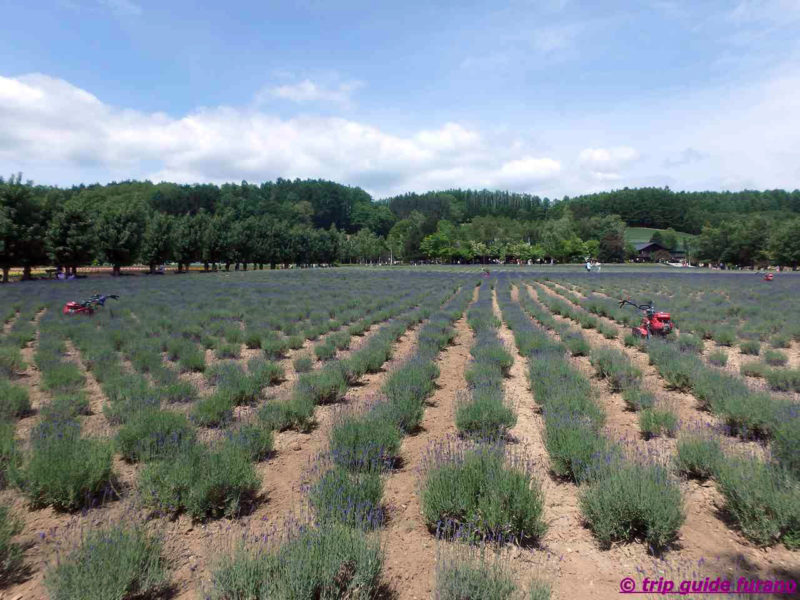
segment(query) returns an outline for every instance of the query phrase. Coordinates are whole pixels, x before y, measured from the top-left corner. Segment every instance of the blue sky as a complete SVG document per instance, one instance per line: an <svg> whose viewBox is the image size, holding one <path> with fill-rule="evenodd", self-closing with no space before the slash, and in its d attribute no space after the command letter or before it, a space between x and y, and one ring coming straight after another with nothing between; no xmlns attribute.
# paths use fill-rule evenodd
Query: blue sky
<svg viewBox="0 0 800 600"><path fill-rule="evenodd" d="M796 188L800 173L800 0L585 2L574 0L513 0L509 2L379 2L335 0L193 2L137 0L54 0L50 2L0 2L4 23L0 44L0 173L20 172L38 182L65 185L132 178L189 182L259 181L281 177L321 177L363 187L375 196L456 186L502 188L556 197L625 186L668 185L674 189Z"/></svg>

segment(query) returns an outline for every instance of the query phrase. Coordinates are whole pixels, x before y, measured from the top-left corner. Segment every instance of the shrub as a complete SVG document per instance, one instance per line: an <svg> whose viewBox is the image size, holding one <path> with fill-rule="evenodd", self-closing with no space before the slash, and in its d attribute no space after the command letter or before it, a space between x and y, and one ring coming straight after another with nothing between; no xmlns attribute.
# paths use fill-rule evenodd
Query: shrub
<svg viewBox="0 0 800 600"><path fill-rule="evenodd" d="M552 591L551 585L549 583L542 581L535 580L531 582L528 595L529 600L550 600Z"/></svg>
<svg viewBox="0 0 800 600"><path fill-rule="evenodd" d="M650 363L654 365L665 380L668 388L687 392L691 390L695 374L698 368L697 358L693 355L681 352L675 347L667 342L652 340L649 345L649 351Z"/></svg>
<svg viewBox="0 0 800 600"><path fill-rule="evenodd" d="M642 377L642 373L639 369L632 365L627 356L617 350L610 348L601 348L591 353L591 362L595 369L598 377L607 379L613 392L619 392L626 389L637 386Z"/></svg>
<svg viewBox="0 0 800 600"><path fill-rule="evenodd" d="M637 336L632 333L627 333L623 338L623 342L626 347L642 347L642 339L638 336Z"/></svg>
<svg viewBox="0 0 800 600"><path fill-rule="evenodd" d="M472 399L459 403L456 412L456 426L460 432L470 437L481 439L491 438L505 435L507 431L515 425L517 420L514 411L503 400L502 391L495 388L473 390Z"/></svg>
<svg viewBox="0 0 800 600"><path fill-rule="evenodd" d="M796 369L771 369L765 371L765 377L770 389L778 391L789 391L800 392L800 370Z"/></svg>
<svg viewBox="0 0 800 600"><path fill-rule="evenodd" d="M117 446L124 459L131 462L146 461L170 457L182 449L185 445L193 443L195 438L195 432L191 425L183 415L166 411L142 411L127 422L120 430L117 435Z"/></svg>
<svg viewBox="0 0 800 600"><path fill-rule="evenodd" d="M790 405L784 409L776 412L776 424L774 429L771 448L773 456L781 466L785 468L800 480L800 448L797 443L800 438L800 417L796 405Z"/></svg>
<svg viewBox="0 0 800 600"><path fill-rule="evenodd" d="M558 478L564 478L577 482L583 482L589 474L598 468L598 463L606 457L611 450L605 437L599 434L594 426L582 417L564 412L560 414L547 414L545 421L545 445L550 457L551 470Z"/></svg>
<svg viewBox="0 0 800 600"><path fill-rule="evenodd" d="M720 350L715 350L709 353L707 358L709 363L715 366L724 367L727 363L728 357L727 353L723 350L719 349Z"/></svg>
<svg viewBox="0 0 800 600"><path fill-rule="evenodd" d="M349 348L350 344L350 335L345 331L341 332L337 332L332 334L326 339L326 343L333 344L337 350L345 350Z"/></svg>
<svg viewBox="0 0 800 600"><path fill-rule="evenodd" d="M314 348L314 353L318 360L324 360L322 361L333 359L336 355L337 349L335 345L327 340L324 343L316 345Z"/></svg>
<svg viewBox="0 0 800 600"><path fill-rule="evenodd" d="M19 348L14 346L4 344L0 346L0 376L8 377L12 377L26 368Z"/></svg>
<svg viewBox="0 0 800 600"><path fill-rule="evenodd" d="M202 399L196 403L192 410L191 417L192 421L199 426L208 427L218 427L223 425L230 421L233 415L233 409L236 405L231 395L223 391L217 391L211 395Z"/></svg>
<svg viewBox="0 0 800 600"><path fill-rule="evenodd" d="M471 353L477 363L498 370L502 375L506 375L513 364L513 356L509 353L507 349L495 341L494 343L488 343L473 347Z"/></svg>
<svg viewBox="0 0 800 600"><path fill-rule="evenodd" d="M31 433L32 449L31 455L16 477L16 482L29 499L34 508L52 506L57 509L71 511L91 506L95 501L114 496L113 488L112 451L110 443L103 440L80 438L80 424L69 421L39 427Z"/></svg>
<svg viewBox="0 0 800 600"><path fill-rule="evenodd" d="M603 547L609 547L614 541L630 542L639 537L655 551L663 549L676 539L678 531L685 518L680 488L669 476L665 469L656 465L644 465L636 463L621 463L606 472L605 476L586 487L580 497L581 510L586 523Z"/></svg>
<svg viewBox="0 0 800 600"><path fill-rule="evenodd" d="M654 404L656 399L652 393L636 388L630 388L623 392L622 397L628 409L632 411L639 411L651 408Z"/></svg>
<svg viewBox="0 0 800 600"><path fill-rule="evenodd" d="M25 416L31 412L31 406L28 392L26 388L12 384L9 380L0 379L0 421L5 421Z"/></svg>
<svg viewBox="0 0 800 600"><path fill-rule="evenodd" d="M244 343L247 349L261 349L262 339L261 334L254 332L246 332L244 338Z"/></svg>
<svg viewBox="0 0 800 600"><path fill-rule="evenodd" d="M241 355L241 348L239 344L224 343L217 346L215 351L215 355L217 359L228 359L239 358Z"/></svg>
<svg viewBox="0 0 800 600"><path fill-rule="evenodd" d="M142 527L118 524L90 531L84 534L79 545L62 558L45 574L45 583L53 600L73 600L79 598L116 598L153 597L167 587L167 567L162 548L162 541L157 537L148 535Z"/></svg>
<svg viewBox="0 0 800 600"><path fill-rule="evenodd" d="M440 600L470 600L474 599L489 600L512 600L517 594L517 588L513 576L496 561L490 561L482 557L458 556L438 561L436 571L436 598Z"/></svg>
<svg viewBox="0 0 800 600"><path fill-rule="evenodd" d="M248 361L248 372L252 381L256 384L257 387L261 388L278 383L283 380L285 375L283 367L276 363L266 361L260 358L253 358Z"/></svg>
<svg viewBox="0 0 800 600"><path fill-rule="evenodd" d="M287 402L269 401L259 410L259 419L268 428L279 431L290 429L296 429L300 431L308 431L312 428L315 404L312 399L306 396L294 396Z"/></svg>
<svg viewBox="0 0 800 600"><path fill-rule="evenodd" d="M741 354L758 356L760 354L761 346L760 342L753 340L747 340L740 343L740 350Z"/></svg>
<svg viewBox="0 0 800 600"><path fill-rule="evenodd" d="M784 334L779 334L774 336L770 341L770 345L774 348L789 348L791 345L791 336Z"/></svg>
<svg viewBox="0 0 800 600"><path fill-rule="evenodd" d="M675 414L669 410L650 407L643 410L639 416L639 420L640 430L645 439L649 439L653 437L664 436L674 437L678 427L678 420Z"/></svg>
<svg viewBox="0 0 800 600"><path fill-rule="evenodd" d="M561 338L568 350L572 356L588 356L591 351L591 346L587 340L578 332L563 334Z"/></svg>
<svg viewBox="0 0 800 600"><path fill-rule="evenodd" d="M424 519L429 529L461 530L466 537L489 537L494 540L527 542L536 541L545 533L546 526L543 520L543 494L524 466L519 464L509 464L503 447L491 445L472 448L454 447L439 447L430 460L423 482L421 500Z"/></svg>
<svg viewBox="0 0 800 600"><path fill-rule="evenodd" d="M222 559L212 574L211 599L216 600L239 598L253 600L270 600L274 598L305 598L363 600L377 597L382 566L382 556L379 539L356 529L334 524L302 529L292 534L284 544L277 548L240 546L235 553Z"/></svg>
<svg viewBox="0 0 800 600"><path fill-rule="evenodd" d="M736 334L735 330L728 328L720 328L713 332L712 337L717 344L728 347L733 346L736 340Z"/></svg>
<svg viewBox="0 0 800 600"><path fill-rule="evenodd" d="M604 338L609 339L616 339L618 336L618 332L617 328L612 325L605 323L599 320L597 326L597 331L602 334Z"/></svg>
<svg viewBox="0 0 800 600"><path fill-rule="evenodd" d="M723 461L717 474L718 487L725 498L725 509L741 530L744 536L760 546L770 546L782 540L790 548L800 548L800 495L797 481L790 477L786 470L763 462L755 458L731 458Z"/></svg>
<svg viewBox="0 0 800 600"><path fill-rule="evenodd" d="M109 401L103 408L104 415L113 424L124 423L132 416L143 410L151 410L160 406L160 398L158 390L149 386L147 381L144 377L134 374L121 374L108 380L102 387Z"/></svg>
<svg viewBox="0 0 800 600"><path fill-rule="evenodd" d="M378 471L386 466L390 466L400 446L401 436L399 431L392 422L381 419L377 419L369 413L365 415L345 415L332 429L330 435L330 453L334 463L353 471Z"/></svg>
<svg viewBox="0 0 800 600"><path fill-rule="evenodd" d="M42 387L46 390L56 393L66 392L75 392L82 388L85 382L85 378L78 367L74 363L60 362L49 365L47 369L42 371Z"/></svg>
<svg viewBox="0 0 800 600"><path fill-rule="evenodd" d="M221 516L232 517L238 516L243 508L254 500L260 486L260 480L248 458L240 449L225 445L217 451L210 451L199 445L191 445L172 459L150 463L140 473L139 486L146 504L166 513L178 513L184 511L196 519Z"/></svg>
<svg viewBox="0 0 800 600"><path fill-rule="evenodd" d="M250 461L262 461L269 457L273 450L274 443L272 431L271 429L262 425L254 424L245 424L231 431L227 432L225 443L238 450L244 453Z"/></svg>
<svg viewBox="0 0 800 600"><path fill-rule="evenodd" d="M0 488L4 488L9 478L15 477L21 459L21 455L18 449L15 434L15 427L14 423L0 423Z"/></svg>
<svg viewBox="0 0 800 600"><path fill-rule="evenodd" d="M764 360L768 365L773 366L784 366L788 363L788 358L786 354L777 350L767 349L764 353Z"/></svg>
<svg viewBox="0 0 800 600"><path fill-rule="evenodd" d="M303 396L308 398L315 404L323 404L336 402L347 393L348 385L343 372L337 365L333 364L319 371L302 375L298 380L293 392L293 396Z"/></svg>
<svg viewBox="0 0 800 600"><path fill-rule="evenodd" d="M334 467L326 472L309 490L309 501L314 510L318 523L339 523L351 527L374 528L380 525L383 519L383 512L381 508L381 500L383 492L383 485L380 475L374 472L362 473L351 473L341 467Z"/></svg>
<svg viewBox="0 0 800 600"><path fill-rule="evenodd" d="M0 505L0 584L4 584L14 580L20 573L22 565L22 559L23 551L20 546L12 542L12 538L17 534L22 532L22 522L13 515L8 506Z"/></svg>
<svg viewBox="0 0 800 600"><path fill-rule="evenodd" d="M755 361L740 364L740 373L745 376L761 378L765 377L768 369L767 365L761 362Z"/></svg>
<svg viewBox="0 0 800 600"><path fill-rule="evenodd" d="M387 397L387 402L375 408L383 416L404 432L409 433L417 429L423 416L425 400L434 389L434 381L440 371L432 361L419 360L415 358L405 364L391 374L382 388L382 393Z"/></svg>
<svg viewBox="0 0 800 600"><path fill-rule="evenodd" d="M302 355L297 357L293 360L293 367L296 373L306 373L312 370L313 364L313 360L310 356L306 355Z"/></svg>
<svg viewBox="0 0 800 600"><path fill-rule="evenodd" d="M187 381L177 380L163 385L158 388L160 400L169 404L184 403L189 403L197 400L197 392L193 385Z"/></svg>
<svg viewBox="0 0 800 600"><path fill-rule="evenodd" d="M288 337L287 342L288 347L293 350L297 350L303 347L305 343L305 337L298 335L292 335Z"/></svg>
<svg viewBox="0 0 800 600"><path fill-rule="evenodd" d="M178 357L178 364L181 372L203 372L206 367L204 353L194 344L188 341L183 343L183 346Z"/></svg>
<svg viewBox="0 0 800 600"><path fill-rule="evenodd" d="M55 396L51 402L42 407L40 413L43 420L48 421L64 421L73 419L78 416L91 414L89 401L83 392L68 394L63 394Z"/></svg>
<svg viewBox="0 0 800 600"><path fill-rule="evenodd" d="M699 354L702 353L704 347L704 343L702 339L692 334L683 334L678 337L677 343L680 350L686 352L691 352Z"/></svg>
<svg viewBox="0 0 800 600"><path fill-rule="evenodd" d="M266 357L271 360L278 360L283 358L288 348L288 344L285 340L278 338L270 338L262 340L262 348Z"/></svg>
<svg viewBox="0 0 800 600"><path fill-rule="evenodd" d="M675 461L675 465L678 472L686 477L701 480L705 480L711 477L716 473L724 458L718 439L705 435L693 434L679 439L677 445L677 453Z"/></svg>

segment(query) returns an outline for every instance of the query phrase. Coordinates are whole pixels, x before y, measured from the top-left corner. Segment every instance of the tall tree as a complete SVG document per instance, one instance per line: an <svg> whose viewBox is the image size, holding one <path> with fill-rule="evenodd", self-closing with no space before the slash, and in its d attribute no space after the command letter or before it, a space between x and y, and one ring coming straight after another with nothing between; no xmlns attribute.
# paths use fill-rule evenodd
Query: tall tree
<svg viewBox="0 0 800 600"><path fill-rule="evenodd" d="M3 272L2 281L7 283L10 267L23 266L23 279L29 279L31 275L31 268L36 265L46 264L48 260L45 244L45 234L49 217L41 198L34 193L32 182L23 183L21 174L16 174L5 181L0 178L0 212L3 216L0 225L0 234L2 238L0 245L0 266Z"/></svg>
<svg viewBox="0 0 800 600"><path fill-rule="evenodd" d="M103 259L112 265L112 275L119 276L121 267L132 264L139 255L142 239L146 226L145 209L142 203L131 202L120 199L113 199L102 207L96 225L96 232L98 243L98 250Z"/></svg>
<svg viewBox="0 0 800 600"><path fill-rule="evenodd" d="M151 273L155 272L155 267L171 259L173 255L173 244L172 231L174 220L170 215L156 212L150 215L146 225L141 244L140 256L143 263L148 265Z"/></svg>
<svg viewBox="0 0 800 600"><path fill-rule="evenodd" d="M65 201L61 207L53 215L46 236L46 243L51 258L56 265L63 267L74 274L79 266L89 264L95 256L97 243L93 211L79 195Z"/></svg>
<svg viewBox="0 0 800 600"><path fill-rule="evenodd" d="M794 271L800 266L800 218L796 218L784 222L776 228L769 242L769 249L772 254L775 261L780 265L790 265Z"/></svg>

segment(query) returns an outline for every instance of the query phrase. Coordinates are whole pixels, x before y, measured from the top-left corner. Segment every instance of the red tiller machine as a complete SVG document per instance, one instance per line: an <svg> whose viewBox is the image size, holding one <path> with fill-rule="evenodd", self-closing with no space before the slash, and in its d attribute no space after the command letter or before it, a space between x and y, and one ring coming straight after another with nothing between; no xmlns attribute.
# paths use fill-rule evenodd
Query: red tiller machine
<svg viewBox="0 0 800 600"><path fill-rule="evenodd" d="M667 312L662 312L656 311L652 301L648 304L644 304L640 305L630 301L630 299L624 299L619 302L620 309L626 305L630 305L644 313L642 321L639 325L632 328L633 335L642 338L648 339L653 335L665 337L674 330L674 325L671 319L671 314Z"/></svg>

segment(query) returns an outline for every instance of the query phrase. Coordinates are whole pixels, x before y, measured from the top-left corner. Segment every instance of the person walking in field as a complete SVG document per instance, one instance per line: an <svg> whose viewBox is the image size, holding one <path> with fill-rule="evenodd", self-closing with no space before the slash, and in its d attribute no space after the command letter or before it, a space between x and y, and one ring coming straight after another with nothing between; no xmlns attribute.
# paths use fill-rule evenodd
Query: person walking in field
<svg viewBox="0 0 800 600"><path fill-rule="evenodd" d="M591 262L588 258L586 261L585 267L587 272L591 272L592 268Z"/></svg>

